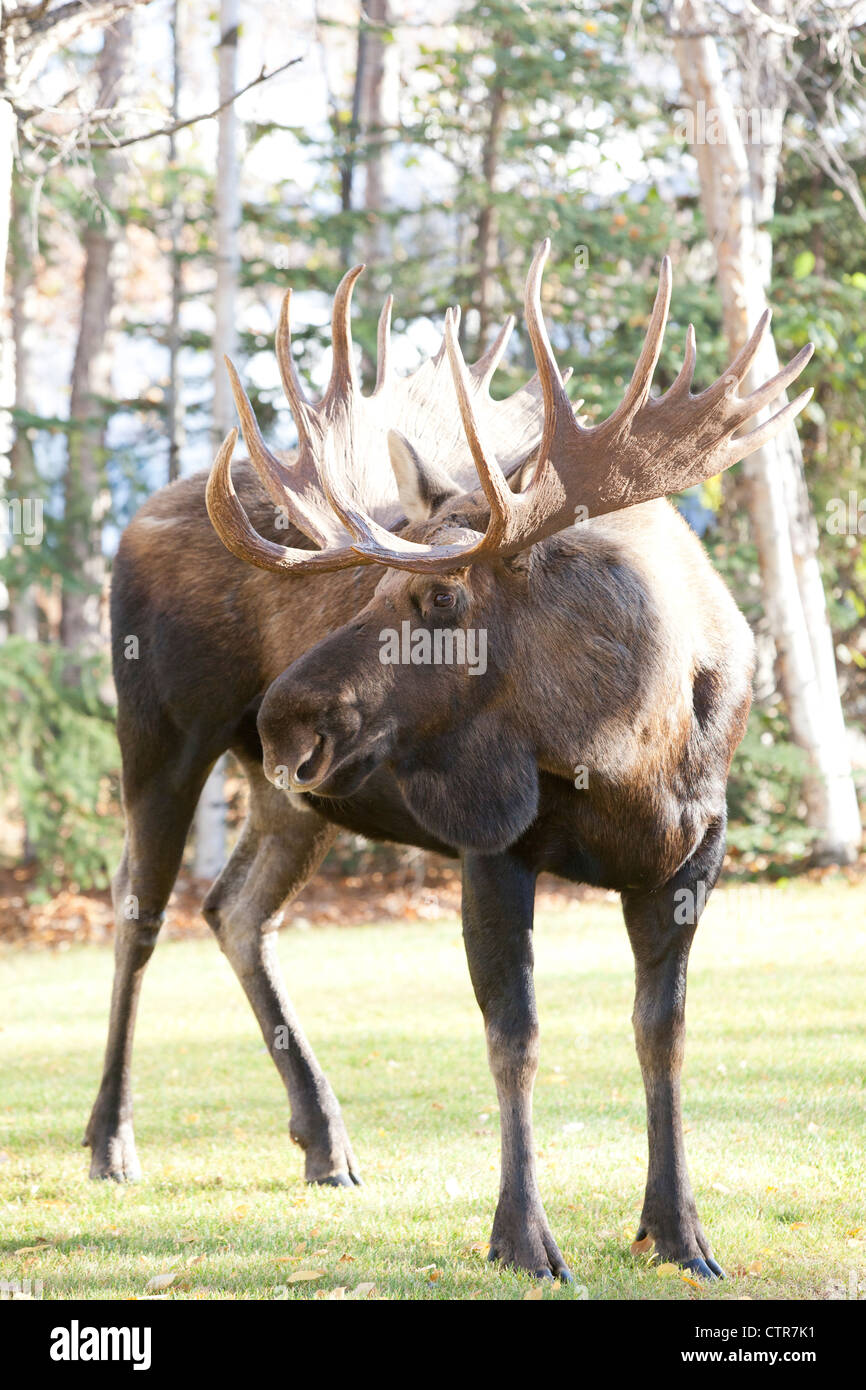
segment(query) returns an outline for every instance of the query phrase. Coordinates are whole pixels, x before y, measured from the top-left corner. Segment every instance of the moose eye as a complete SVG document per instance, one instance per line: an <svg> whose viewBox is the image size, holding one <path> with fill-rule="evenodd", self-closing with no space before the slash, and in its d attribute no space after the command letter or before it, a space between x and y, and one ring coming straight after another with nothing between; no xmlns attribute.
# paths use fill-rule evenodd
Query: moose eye
<svg viewBox="0 0 866 1390"><path fill-rule="evenodd" d="M441 609L452 608L455 604L456 599L455 594L451 591L437 591L433 597L433 602L434 606Z"/></svg>

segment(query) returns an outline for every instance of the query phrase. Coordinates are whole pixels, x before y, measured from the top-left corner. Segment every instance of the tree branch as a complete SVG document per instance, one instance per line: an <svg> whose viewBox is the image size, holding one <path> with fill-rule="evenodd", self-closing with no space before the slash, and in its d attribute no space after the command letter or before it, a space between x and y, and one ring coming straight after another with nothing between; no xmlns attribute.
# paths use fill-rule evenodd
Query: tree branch
<svg viewBox="0 0 866 1390"><path fill-rule="evenodd" d="M214 118L253 88L284 72L302 60L303 55L290 60L269 72L263 67L258 75L210 111L176 121L139 135L87 142L88 149L120 149L157 138L172 136L181 130L208 119ZM34 127L33 134L43 141L56 147L63 145L68 141ZM94 120L91 113L83 124L89 124Z"/></svg>

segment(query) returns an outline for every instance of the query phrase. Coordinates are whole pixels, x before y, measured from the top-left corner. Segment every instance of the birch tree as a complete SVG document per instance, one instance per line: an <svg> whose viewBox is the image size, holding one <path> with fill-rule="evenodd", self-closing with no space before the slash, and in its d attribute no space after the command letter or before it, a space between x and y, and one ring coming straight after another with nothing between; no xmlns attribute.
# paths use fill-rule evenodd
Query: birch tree
<svg viewBox="0 0 866 1390"><path fill-rule="evenodd" d="M703 0L676 0L672 10L676 54L682 85L691 105L691 144L698 166L701 203L716 254L716 274L722 300L724 330L732 355L743 345L766 307L772 269L772 244L769 222L773 212L791 78L784 45L792 29L781 0L750 6L738 17L738 53L747 40L749 61L741 65L740 108L735 105L732 76L724 70L718 39ZM818 532L808 499L798 436L793 426L744 461L745 493L760 565L764 603L776 646L779 674L794 739L808 755L810 765L804 788L808 822L816 835L814 855L820 862L848 862L856 858L861 838L861 824L848 751L836 671L834 649L817 556ZM772 377L779 367L774 342L768 334L751 372L754 384Z"/></svg>
<svg viewBox="0 0 866 1390"><path fill-rule="evenodd" d="M33 416L35 409L32 345L28 329L30 301L33 289L33 228L27 192L19 176L15 181L12 229L9 253L10 302L14 359L14 404L17 411ZM15 427L10 452L9 495L20 498L37 498L39 487L32 442L28 427L19 423ZM26 574L18 582L9 581L9 627L13 633L33 641L38 637L36 593Z"/></svg>
<svg viewBox="0 0 866 1390"><path fill-rule="evenodd" d="M172 40L172 69L171 130L168 139L169 176L171 180L169 215L170 265L171 297L167 341L169 361L166 413L168 440L168 458L167 477L169 482L176 480L180 473L180 455L183 439L183 414L181 397L180 368L182 285L181 238L183 223L183 204L178 184L178 162L177 131L173 127L179 122L180 94L182 75L179 0L173 0L171 24Z"/></svg>
<svg viewBox="0 0 866 1390"><path fill-rule="evenodd" d="M237 87L237 50L240 0L220 0L219 101L226 103L219 115L216 197L216 283L215 290L213 440L216 450L234 423L234 408L223 356L235 357L237 300L237 288L240 266L239 235L240 213L240 184L237 148L237 117L232 99ZM221 758L214 767L203 790L196 815L194 873L199 878L213 878L221 869L225 856L225 758Z"/></svg>
<svg viewBox="0 0 866 1390"><path fill-rule="evenodd" d="M102 27L150 0L46 0L31 4L13 4L0 0L0 273L6 264L12 213L12 172L16 155L18 124L40 111L40 107L31 105L33 89L41 73L58 50L89 30ZM13 438L10 414L15 399L14 354L10 315L4 306L0 319L0 483L9 474L8 454Z"/></svg>
<svg viewBox="0 0 866 1390"><path fill-rule="evenodd" d="M72 371L64 520L65 571L78 582L64 584L60 636L64 647L85 653L100 651L104 641L101 624L101 605L107 567L102 546L102 529L109 503L104 463L106 430L105 403L111 392L112 360L112 320L122 234L118 212L123 176L122 154L107 151L95 157L93 198L82 241L85 259L80 324ZM98 65L98 108L107 112L118 104L130 55L131 21L127 15L106 29Z"/></svg>
<svg viewBox="0 0 866 1390"><path fill-rule="evenodd" d="M360 92L360 129L365 142L364 187L364 207L368 221L365 237L364 258L375 265L386 260L389 253L387 228L382 216L387 203L387 165L385 99L386 73L389 50L395 51L396 45L390 43L387 31L390 20L388 0L367 0L366 19L362 15L359 39L359 70L357 76Z"/></svg>

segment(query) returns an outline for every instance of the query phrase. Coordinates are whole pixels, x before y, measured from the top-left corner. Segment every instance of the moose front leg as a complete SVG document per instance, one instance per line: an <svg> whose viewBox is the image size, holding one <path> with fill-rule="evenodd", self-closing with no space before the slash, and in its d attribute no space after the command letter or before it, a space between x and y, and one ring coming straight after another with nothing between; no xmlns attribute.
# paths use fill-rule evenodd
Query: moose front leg
<svg viewBox="0 0 866 1390"><path fill-rule="evenodd" d="M501 1135L501 1174L499 1199L492 1230L489 1258L544 1278L572 1279L551 1232L537 1186L532 1120L532 1092L538 1064L538 1024L534 996L532 934L535 876L507 853L488 856L467 854L463 862L463 932L472 984L484 1018L490 1066L499 1099Z"/></svg>
<svg viewBox="0 0 866 1390"><path fill-rule="evenodd" d="M337 831L311 810L302 810L265 780L259 765L241 757L250 785L249 815L233 855L206 897L202 911L239 979L256 1016L266 1044L288 1094L290 1109L289 1137L304 1150L306 1180L314 1184L347 1187L360 1184L360 1178L338 1101L299 1023L288 994L278 956L275 914L299 891L317 869Z"/></svg>
<svg viewBox="0 0 866 1390"><path fill-rule="evenodd" d="M685 1037L685 1005L688 958L700 911L715 881L724 846L723 831L712 830L690 863L667 885L651 894L623 893L623 910L635 959L636 987L633 1021L636 1044L646 1092L648 1141L648 1177L638 1240L652 1239L659 1259L676 1262L704 1278L724 1278L699 1220L686 1164L682 1122L680 1083Z"/></svg>

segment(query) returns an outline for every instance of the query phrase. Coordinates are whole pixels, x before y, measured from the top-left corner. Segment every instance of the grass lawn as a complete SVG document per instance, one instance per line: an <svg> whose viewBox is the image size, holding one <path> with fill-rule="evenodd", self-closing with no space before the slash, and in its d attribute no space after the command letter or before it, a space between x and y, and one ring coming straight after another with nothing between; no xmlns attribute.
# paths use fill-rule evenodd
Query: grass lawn
<svg viewBox="0 0 866 1390"><path fill-rule="evenodd" d="M304 1186L301 1153L288 1142L285 1098L239 985L215 945L207 940L160 943L146 977L136 1043L136 1133L145 1179L133 1187L89 1182L81 1137L100 1071L112 967L110 949L87 945L56 952L8 948L0 957L0 1279L42 1279L44 1298L141 1298L154 1276L174 1274L166 1298L311 1298L369 1283L383 1299L523 1299L532 1281L488 1266L484 1258L498 1184L498 1125L480 1018L469 985L457 920L442 923L284 931L280 949L297 1010L344 1107L366 1186L350 1192ZM630 1028L632 961L617 901L598 901L543 915L537 926L537 978L543 1049L535 1106L541 1187L554 1234L589 1299L825 1298L857 1281L866 1297L866 1116L866 891L838 881L718 890L705 912L691 960L685 1093L687 1144L699 1211L730 1280L702 1291L628 1251L640 1212L646 1161L643 1096ZM543 1291L545 1299L581 1296L567 1287Z"/></svg>

